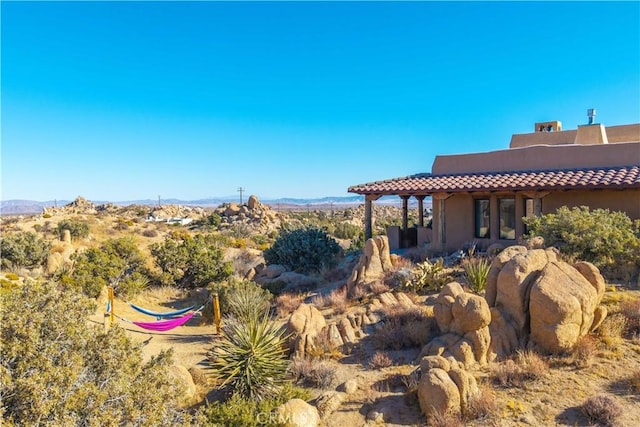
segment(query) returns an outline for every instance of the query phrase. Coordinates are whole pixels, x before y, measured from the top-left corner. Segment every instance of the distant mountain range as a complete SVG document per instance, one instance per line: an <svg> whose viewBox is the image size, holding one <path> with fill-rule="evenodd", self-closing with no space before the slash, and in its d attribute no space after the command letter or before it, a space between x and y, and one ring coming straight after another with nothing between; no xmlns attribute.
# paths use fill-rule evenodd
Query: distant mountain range
<svg viewBox="0 0 640 427"><path fill-rule="evenodd" d="M333 206L337 208L341 206L355 206L364 203L364 196L356 195L352 196L311 198L297 198L259 199L261 203L275 207L292 208L306 206ZM26 200L9 200L0 202L0 214L5 215L33 214L42 212L45 207L57 206L61 207L73 202L69 200L38 201ZM160 199L160 203L164 205L178 205L208 207L216 207L225 203L239 203L239 196L228 196L226 197L216 197L194 200L168 199ZM158 205L159 201L150 199L142 200L118 201L104 201L90 200L97 205L109 203L121 206L136 205L146 205L151 206ZM394 196L383 196L374 203L379 204L401 205L401 198ZM425 204L429 205L428 198ZM245 204L247 199L242 199Z"/></svg>

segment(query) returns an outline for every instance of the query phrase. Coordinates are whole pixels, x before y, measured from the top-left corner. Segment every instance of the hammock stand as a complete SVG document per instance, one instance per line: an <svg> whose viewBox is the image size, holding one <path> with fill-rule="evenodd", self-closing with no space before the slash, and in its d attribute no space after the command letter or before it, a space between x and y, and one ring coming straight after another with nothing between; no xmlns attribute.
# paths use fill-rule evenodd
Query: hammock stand
<svg viewBox="0 0 640 427"><path fill-rule="evenodd" d="M195 311L184 316L167 320L161 320L154 322L137 322L128 320L114 313L114 296L113 287L108 287L108 298L105 315L105 332L106 330L106 322L107 316L110 320L109 322L112 327L114 324L114 319L117 318L128 323L134 324L142 328L155 331L167 331L183 325L187 322L197 313L204 309L206 305L205 303ZM181 314L194 308L196 306L193 306L172 312L166 313L156 313L130 304L133 308L146 314L158 317L158 315L165 317L173 316ZM218 306L217 313L218 313L216 319L219 319L219 308ZM217 294L214 296L216 297L214 302L217 302ZM219 320L215 321L219 324Z"/></svg>
<svg viewBox="0 0 640 427"><path fill-rule="evenodd" d="M205 305L203 305L197 310L184 316L178 318L167 320L152 322L143 322L131 321L125 318L116 315L117 318L128 323L130 323L140 327L144 329L156 331L167 331L183 325L191 319L195 314L204 309Z"/></svg>
<svg viewBox="0 0 640 427"><path fill-rule="evenodd" d="M157 320L172 318L183 314L195 308L195 304L186 308L181 309L174 311L162 313L152 311L135 305L130 303L129 305L136 310L144 314L151 316L156 317Z"/></svg>

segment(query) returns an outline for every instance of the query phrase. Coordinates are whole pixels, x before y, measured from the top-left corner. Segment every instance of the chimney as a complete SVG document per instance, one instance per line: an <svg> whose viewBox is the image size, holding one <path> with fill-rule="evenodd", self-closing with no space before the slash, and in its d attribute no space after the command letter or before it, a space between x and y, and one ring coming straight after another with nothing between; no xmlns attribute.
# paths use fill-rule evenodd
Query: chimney
<svg viewBox="0 0 640 427"><path fill-rule="evenodd" d="M595 123L596 109L591 108L593 109L587 109L588 121L588 125L592 125Z"/></svg>

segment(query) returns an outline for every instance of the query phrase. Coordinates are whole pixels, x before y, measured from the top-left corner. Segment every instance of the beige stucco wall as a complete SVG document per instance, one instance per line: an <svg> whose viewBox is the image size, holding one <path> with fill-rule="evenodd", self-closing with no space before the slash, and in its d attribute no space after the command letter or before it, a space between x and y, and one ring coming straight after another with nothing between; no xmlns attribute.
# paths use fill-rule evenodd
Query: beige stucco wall
<svg viewBox="0 0 640 427"><path fill-rule="evenodd" d="M536 145L586 144L599 143L606 141L609 143L634 142L640 141L640 124L635 124L615 126L605 126L598 124L594 125L581 125L578 130L570 130L551 132L538 132L523 134L513 134L510 143L510 148L518 148ZM600 137L601 127L605 134L604 138ZM593 132L596 138L590 137Z"/></svg>
<svg viewBox="0 0 640 427"><path fill-rule="evenodd" d="M565 205L570 207L581 206L583 205L588 206L592 209L608 209L611 211L620 211L624 212L632 219L640 219L640 189L628 189L623 191L607 190L581 191L553 192L542 199L542 209L543 213L550 213L554 212L560 207Z"/></svg>
<svg viewBox="0 0 640 427"><path fill-rule="evenodd" d="M521 193L514 194L502 193L479 196L477 198L489 198L491 214L490 239L475 239L474 234L474 197L469 194L457 194L445 200L445 232L446 236L445 247L446 252L452 252L461 248L466 243L476 240L482 249L486 249L492 243L499 242L507 246L517 243L517 238L524 234L524 225L522 221L524 214L524 202L525 196ZM640 219L640 190L620 190L574 191L552 192L542 199L542 213L553 213L560 207L566 205L570 207L586 205L593 209L599 208L625 212L632 219ZM499 240L498 207L498 201L499 197L515 197L516 217L516 240ZM438 219L434 217L434 223Z"/></svg>
<svg viewBox="0 0 640 427"><path fill-rule="evenodd" d="M475 153L459 155L440 155L435 158L432 169L432 174L471 173L475 172L533 170L538 169L571 168L580 168L604 166L623 166L640 164L640 142L632 142L601 145L577 145L535 146L495 151L483 153Z"/></svg>

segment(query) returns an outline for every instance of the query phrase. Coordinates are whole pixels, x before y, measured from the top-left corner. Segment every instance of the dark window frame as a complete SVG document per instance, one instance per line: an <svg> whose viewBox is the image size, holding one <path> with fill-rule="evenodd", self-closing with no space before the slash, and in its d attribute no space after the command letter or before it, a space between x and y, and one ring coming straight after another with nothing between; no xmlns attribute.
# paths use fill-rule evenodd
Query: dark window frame
<svg viewBox="0 0 640 427"><path fill-rule="evenodd" d="M502 197L498 199L498 213L499 235L500 240L516 240L516 197ZM505 218L503 210L503 203L509 201L510 203L510 211L509 216ZM509 233L503 231L503 227L507 227L506 223L511 223L508 226L511 230Z"/></svg>

